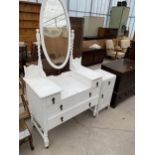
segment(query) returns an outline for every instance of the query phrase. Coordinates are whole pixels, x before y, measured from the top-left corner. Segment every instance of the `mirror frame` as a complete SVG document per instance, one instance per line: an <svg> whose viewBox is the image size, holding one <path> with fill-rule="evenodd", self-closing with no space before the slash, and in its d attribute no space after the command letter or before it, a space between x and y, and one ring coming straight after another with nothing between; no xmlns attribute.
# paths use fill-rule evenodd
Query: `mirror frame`
<svg viewBox="0 0 155 155"><path fill-rule="evenodd" d="M70 57L71 49L71 29L69 16L66 8L63 1L61 0L56 0L60 2L60 4L63 8L66 19L67 24L68 36L68 48L66 52L67 52L66 57L62 64L61 65L57 65L53 63L48 54L45 44L44 40L43 27L42 21L44 13L44 8L45 10L46 2L49 0L43 0L41 7L40 14L40 18L39 25L40 31L41 43L44 54L48 62L51 66L52 67L56 69L62 69L67 63Z"/></svg>

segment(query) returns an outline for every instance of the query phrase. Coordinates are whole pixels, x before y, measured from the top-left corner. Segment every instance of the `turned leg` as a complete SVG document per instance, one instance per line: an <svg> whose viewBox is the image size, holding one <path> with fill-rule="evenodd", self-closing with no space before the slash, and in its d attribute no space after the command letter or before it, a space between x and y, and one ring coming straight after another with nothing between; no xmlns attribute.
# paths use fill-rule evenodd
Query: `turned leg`
<svg viewBox="0 0 155 155"><path fill-rule="evenodd" d="M98 114L98 109L97 111L98 107L97 104L94 108L93 113L93 117L96 117Z"/></svg>
<svg viewBox="0 0 155 155"><path fill-rule="evenodd" d="M44 141L44 145L46 149L47 148L49 147L49 142L48 133L45 133L43 137Z"/></svg>

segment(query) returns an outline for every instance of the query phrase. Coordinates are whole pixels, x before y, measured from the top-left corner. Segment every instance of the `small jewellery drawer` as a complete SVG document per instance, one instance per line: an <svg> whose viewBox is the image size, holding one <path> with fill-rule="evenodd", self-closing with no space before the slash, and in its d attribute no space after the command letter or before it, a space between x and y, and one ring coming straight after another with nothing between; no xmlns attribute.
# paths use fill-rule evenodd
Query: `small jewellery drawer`
<svg viewBox="0 0 155 155"><path fill-rule="evenodd" d="M92 97L100 94L100 87L96 88L93 89L93 87L89 92L89 97Z"/></svg>
<svg viewBox="0 0 155 155"><path fill-rule="evenodd" d="M47 108L49 106L58 104L60 101L60 94L57 94L47 97Z"/></svg>
<svg viewBox="0 0 155 155"><path fill-rule="evenodd" d="M110 90L108 89L113 89L115 82L115 78L110 78L112 79L104 80L102 82L101 90L108 90L106 89Z"/></svg>
<svg viewBox="0 0 155 155"><path fill-rule="evenodd" d="M92 88L100 88L102 81L103 80L99 79L97 80L93 80L92 83Z"/></svg>
<svg viewBox="0 0 155 155"><path fill-rule="evenodd" d="M112 95L112 91L110 90L106 91L101 92L99 99L99 110L100 110L110 105L110 103Z"/></svg>
<svg viewBox="0 0 155 155"><path fill-rule="evenodd" d="M62 112L52 117L52 116L48 118L48 128L51 129L64 122L83 112L90 108L91 107L92 107L98 104L98 96L96 96L88 100L81 102L77 104L76 104L70 108L69 108L66 110L65 110Z"/></svg>

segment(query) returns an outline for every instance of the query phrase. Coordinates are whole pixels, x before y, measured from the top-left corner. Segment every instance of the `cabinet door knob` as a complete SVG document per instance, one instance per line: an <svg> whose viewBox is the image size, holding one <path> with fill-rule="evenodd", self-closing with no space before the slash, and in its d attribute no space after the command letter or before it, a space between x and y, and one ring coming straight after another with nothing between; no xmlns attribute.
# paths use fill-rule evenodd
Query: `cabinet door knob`
<svg viewBox="0 0 155 155"><path fill-rule="evenodd" d="M52 98L52 103L55 104L55 98Z"/></svg>
<svg viewBox="0 0 155 155"><path fill-rule="evenodd" d="M91 107L91 103L89 103L89 107Z"/></svg>
<svg viewBox="0 0 155 155"><path fill-rule="evenodd" d="M96 83L96 87L98 87L99 83L97 81Z"/></svg>
<svg viewBox="0 0 155 155"><path fill-rule="evenodd" d="M102 94L101 97L104 98L104 94Z"/></svg>
<svg viewBox="0 0 155 155"><path fill-rule="evenodd" d="M60 105L60 110L63 110L63 105Z"/></svg>

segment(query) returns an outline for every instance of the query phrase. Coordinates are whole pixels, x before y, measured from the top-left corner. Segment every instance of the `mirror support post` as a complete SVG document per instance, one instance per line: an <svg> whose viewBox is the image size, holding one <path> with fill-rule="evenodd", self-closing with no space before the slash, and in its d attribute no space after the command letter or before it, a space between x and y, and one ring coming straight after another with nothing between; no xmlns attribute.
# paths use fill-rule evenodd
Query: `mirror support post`
<svg viewBox="0 0 155 155"><path fill-rule="evenodd" d="M74 68L73 63L73 54L74 40L74 30L71 30L71 38L70 51L70 69Z"/></svg>
<svg viewBox="0 0 155 155"><path fill-rule="evenodd" d="M41 54L40 50L40 46L41 42L40 37L39 29L36 29L36 36L38 49L38 65L40 69L44 68L42 66Z"/></svg>

